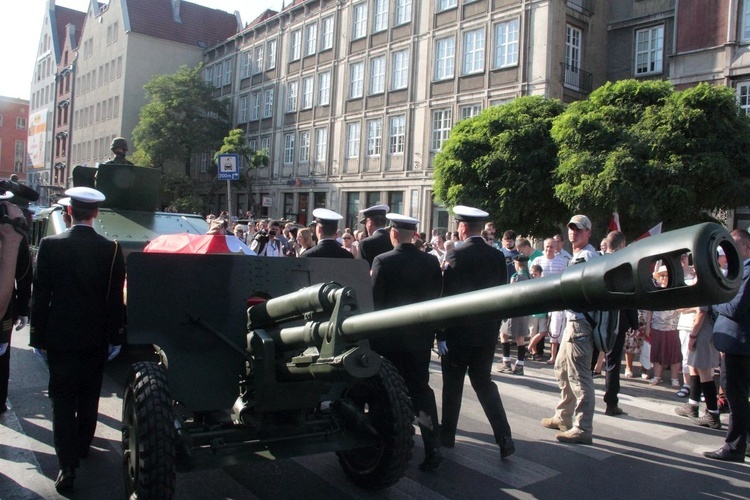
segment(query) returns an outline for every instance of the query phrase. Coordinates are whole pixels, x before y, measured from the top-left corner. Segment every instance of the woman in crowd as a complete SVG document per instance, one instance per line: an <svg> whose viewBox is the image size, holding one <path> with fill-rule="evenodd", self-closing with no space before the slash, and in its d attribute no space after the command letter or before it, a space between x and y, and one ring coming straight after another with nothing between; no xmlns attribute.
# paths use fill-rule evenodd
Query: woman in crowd
<svg viewBox="0 0 750 500"><path fill-rule="evenodd" d="M308 250L314 246L311 229L307 228L302 228L297 231L296 243L295 247L296 247L298 257Z"/></svg>
<svg viewBox="0 0 750 500"><path fill-rule="evenodd" d="M680 313L676 309L666 311L648 311L646 319L646 336L651 345L650 361L652 362L654 370L654 376L649 382L650 386L661 384L664 367L668 366L670 370L672 388L680 389L679 373L681 372L682 356L679 335L677 328ZM667 287L669 277L666 266L660 266L653 276L659 287Z"/></svg>
<svg viewBox="0 0 750 500"><path fill-rule="evenodd" d="M359 258L359 253L358 246L354 244L354 235L350 232L345 232L342 236L342 247L349 252L356 258Z"/></svg>

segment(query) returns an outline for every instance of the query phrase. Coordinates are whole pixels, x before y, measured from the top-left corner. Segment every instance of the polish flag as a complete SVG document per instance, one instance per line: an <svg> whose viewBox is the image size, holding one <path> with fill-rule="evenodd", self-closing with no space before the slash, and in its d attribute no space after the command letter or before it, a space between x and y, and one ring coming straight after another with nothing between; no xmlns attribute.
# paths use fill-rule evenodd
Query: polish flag
<svg viewBox="0 0 750 500"><path fill-rule="evenodd" d="M619 214L617 212L613 212L608 227L608 231L621 231L621 227L619 218Z"/></svg>
<svg viewBox="0 0 750 500"><path fill-rule="evenodd" d="M637 241L645 238L651 236L660 234L662 231L662 222L661 222L657 224L657 225L650 229L645 233L638 237L635 241Z"/></svg>

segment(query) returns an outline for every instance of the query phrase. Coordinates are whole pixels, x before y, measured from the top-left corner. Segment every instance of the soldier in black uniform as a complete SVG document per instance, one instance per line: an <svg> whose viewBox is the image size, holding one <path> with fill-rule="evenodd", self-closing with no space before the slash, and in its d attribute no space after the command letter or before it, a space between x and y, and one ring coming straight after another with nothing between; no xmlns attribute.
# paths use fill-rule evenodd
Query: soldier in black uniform
<svg viewBox="0 0 750 500"><path fill-rule="evenodd" d="M515 449L508 420L497 387L491 379L491 372L497 341L499 320L483 321L477 317L477 322L450 328L438 333L438 347L441 358L443 380L442 445L453 447L460 410L464 380L467 370L473 387L489 421L503 458L513 454ZM508 280L504 256L485 242L481 235L484 221L489 214L475 208L456 206L453 211L459 224L458 232L463 244L447 253L445 261L448 265L444 271L443 284L443 295L448 296L506 284Z"/></svg>
<svg viewBox="0 0 750 500"><path fill-rule="evenodd" d="M55 486L58 491L72 490L79 459L86 457L96 429L99 399L105 362L117 355L122 341L123 325L123 288L125 272L123 256L119 245L96 233L91 225L105 196L93 188L77 187L65 192L71 198L69 211L74 225L66 232L42 239L39 248L33 286L30 344L39 356L46 359L49 369L49 396L52 402L54 444L60 467Z"/></svg>
<svg viewBox="0 0 750 500"><path fill-rule="evenodd" d="M128 150L127 140L122 137L118 137L112 140L111 146L111 150L115 156L103 164L105 165L120 164L130 165L134 164L125 158Z"/></svg>
<svg viewBox="0 0 750 500"><path fill-rule="evenodd" d="M360 257L366 259L371 267L376 256L394 249L387 231L385 227L387 223L386 214L389 210L389 205L380 204L368 208L362 211L363 219L359 220L360 224L364 224L368 234L368 237L362 240L359 244Z"/></svg>
<svg viewBox="0 0 750 500"><path fill-rule="evenodd" d="M332 210L321 208L313 210L313 215L316 219L316 226L315 230L318 240L317 245L302 253L299 257L346 258L354 258L351 252L344 249L336 239L336 235L338 228L338 222L344 217Z"/></svg>
<svg viewBox="0 0 750 500"><path fill-rule="evenodd" d="M389 214L386 215L391 222L390 238L395 248L374 258L372 269L372 277L374 308L378 310L439 298L442 278L439 262L435 256L418 250L411 242L416 230L418 220L398 214ZM443 459L439 449L439 424L434 393L429 384L429 365L435 337L434 329L428 328L409 327L392 331L385 338L375 339L371 342L374 350L393 363L403 377L411 397L424 443L425 459L420 468L426 471L435 470Z"/></svg>
<svg viewBox="0 0 750 500"><path fill-rule="evenodd" d="M10 372L11 338L14 325L18 325L17 330L23 328L28 321L32 279L31 263L28 240L26 239L25 220L22 209L8 201L0 201L0 291L0 315L2 315L2 323L0 329L0 415L7 410L6 401L8 393L8 385ZM7 200L13 198L13 192L0 190L0 200Z"/></svg>

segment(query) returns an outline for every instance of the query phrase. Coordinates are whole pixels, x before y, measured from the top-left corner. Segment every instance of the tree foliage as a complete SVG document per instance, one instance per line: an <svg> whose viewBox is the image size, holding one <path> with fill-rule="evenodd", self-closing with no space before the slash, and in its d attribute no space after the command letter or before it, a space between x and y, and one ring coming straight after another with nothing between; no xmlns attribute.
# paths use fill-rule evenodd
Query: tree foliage
<svg viewBox="0 0 750 500"><path fill-rule="evenodd" d="M223 140L223 144L219 150L214 154L214 168L218 169L218 159L219 155L232 154L238 154L246 166L244 172L241 172L240 179L236 182L244 187L249 189L250 183L250 175L253 170L261 166L268 166L270 161L267 150L257 151L247 146L242 129L231 129L229 133Z"/></svg>
<svg viewBox="0 0 750 500"><path fill-rule="evenodd" d="M593 92L588 100L574 103L555 121L551 134L559 146L558 184L555 189L556 196L573 212L584 212L602 225L608 221L612 211L618 211L623 228L631 236L636 236L662 220L667 230L711 219L711 211L747 204L750 181L750 121L738 108L732 89L703 84L677 92L668 82L627 80L608 84Z"/></svg>
<svg viewBox="0 0 750 500"><path fill-rule="evenodd" d="M554 179L552 173L556 167L557 148L550 135L553 119L563 112L564 106L561 102L537 97L521 97L509 104L488 108L475 117L461 121L455 126L434 162L434 193L437 200L451 206L459 204L474 206L486 210L498 228L513 229L521 234L547 234L557 232L561 214L566 210L554 196Z"/></svg>
<svg viewBox="0 0 750 500"><path fill-rule="evenodd" d="M176 161L185 166L185 175L190 176L191 158L196 153L217 149L230 127L226 101L213 99L214 88L202 79L202 65L194 68L183 66L174 74L156 76L143 87L149 101L141 110L139 123L133 131L134 144L137 150L134 156L136 163L162 168L167 161Z"/></svg>

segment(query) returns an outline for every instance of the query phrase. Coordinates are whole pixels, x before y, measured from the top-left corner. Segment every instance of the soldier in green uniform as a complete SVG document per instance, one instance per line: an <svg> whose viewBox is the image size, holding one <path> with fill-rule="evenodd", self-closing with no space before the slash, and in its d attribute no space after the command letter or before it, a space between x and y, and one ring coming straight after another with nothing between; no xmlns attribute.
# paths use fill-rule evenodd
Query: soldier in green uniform
<svg viewBox="0 0 750 500"><path fill-rule="evenodd" d="M122 137L118 137L112 140L111 146L111 150L115 156L105 163L105 165L120 164L131 165L135 165L125 158L128 150L127 140Z"/></svg>

